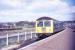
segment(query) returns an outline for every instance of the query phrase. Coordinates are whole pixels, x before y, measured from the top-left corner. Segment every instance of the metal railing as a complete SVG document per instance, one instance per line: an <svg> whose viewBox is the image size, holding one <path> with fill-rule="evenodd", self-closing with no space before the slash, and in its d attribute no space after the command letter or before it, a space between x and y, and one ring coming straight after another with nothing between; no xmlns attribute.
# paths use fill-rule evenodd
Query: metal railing
<svg viewBox="0 0 75 50"><path fill-rule="evenodd" d="M25 41L25 40L32 39L32 38L37 38L36 33L35 32L18 32L18 33L12 33L12 34L9 34L7 33L6 35L4 35L4 37L0 38L0 42L2 38L2 42L0 46L0 48L2 48L6 46L7 47L14 44L19 44ZM3 43L3 44L2 44Z"/></svg>

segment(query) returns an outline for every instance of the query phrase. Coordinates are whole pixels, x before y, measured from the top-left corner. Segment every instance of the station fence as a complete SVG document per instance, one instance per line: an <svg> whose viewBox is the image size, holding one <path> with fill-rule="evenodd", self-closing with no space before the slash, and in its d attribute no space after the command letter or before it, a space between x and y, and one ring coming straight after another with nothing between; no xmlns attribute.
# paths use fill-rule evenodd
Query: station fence
<svg viewBox="0 0 75 50"><path fill-rule="evenodd" d="M4 36L0 38L0 44L1 42L0 47L0 48L7 47L11 45L18 44L19 44L25 41L26 40L34 38L37 38L36 33L31 31L32 32L21 32L9 34L7 32L5 36L4 34Z"/></svg>

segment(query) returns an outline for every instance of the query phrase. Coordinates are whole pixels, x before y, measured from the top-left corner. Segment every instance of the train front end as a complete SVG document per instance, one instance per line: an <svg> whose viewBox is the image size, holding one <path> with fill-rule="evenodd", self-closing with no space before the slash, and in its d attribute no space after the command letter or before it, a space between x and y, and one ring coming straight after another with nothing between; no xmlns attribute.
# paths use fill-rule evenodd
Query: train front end
<svg viewBox="0 0 75 50"><path fill-rule="evenodd" d="M40 21L36 21L36 33L53 33L53 20L42 20Z"/></svg>
<svg viewBox="0 0 75 50"><path fill-rule="evenodd" d="M43 35L47 36L51 35L54 31L54 26L52 25L54 25L53 21L54 23L53 19L52 19L48 17L42 17L36 20L36 27L35 25L37 36L40 37L45 36Z"/></svg>

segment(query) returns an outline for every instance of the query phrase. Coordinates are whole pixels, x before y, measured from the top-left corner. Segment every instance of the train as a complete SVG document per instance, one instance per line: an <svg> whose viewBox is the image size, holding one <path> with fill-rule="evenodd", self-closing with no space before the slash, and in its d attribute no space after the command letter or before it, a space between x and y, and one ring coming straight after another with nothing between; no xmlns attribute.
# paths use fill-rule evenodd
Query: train
<svg viewBox="0 0 75 50"><path fill-rule="evenodd" d="M59 21L49 17L43 16L45 17L41 17L37 19L35 23L36 23L35 26L36 31L37 35L39 38L43 36L49 36L57 32L64 30L64 25L62 21Z"/></svg>

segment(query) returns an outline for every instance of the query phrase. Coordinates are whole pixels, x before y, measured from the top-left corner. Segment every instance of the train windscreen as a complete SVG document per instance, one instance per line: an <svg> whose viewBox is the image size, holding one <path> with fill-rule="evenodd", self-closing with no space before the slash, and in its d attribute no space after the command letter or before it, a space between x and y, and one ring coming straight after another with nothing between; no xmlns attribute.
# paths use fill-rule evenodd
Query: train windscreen
<svg viewBox="0 0 75 50"><path fill-rule="evenodd" d="M49 21L44 21L44 26L48 27L49 26L51 25L51 22Z"/></svg>
<svg viewBox="0 0 75 50"><path fill-rule="evenodd" d="M43 21L39 21L37 24L38 27L43 27Z"/></svg>

